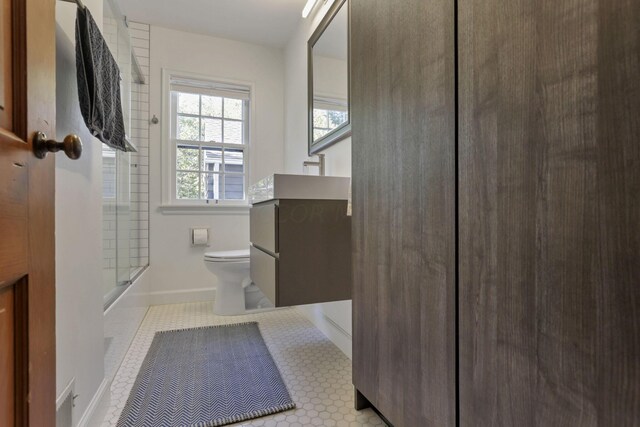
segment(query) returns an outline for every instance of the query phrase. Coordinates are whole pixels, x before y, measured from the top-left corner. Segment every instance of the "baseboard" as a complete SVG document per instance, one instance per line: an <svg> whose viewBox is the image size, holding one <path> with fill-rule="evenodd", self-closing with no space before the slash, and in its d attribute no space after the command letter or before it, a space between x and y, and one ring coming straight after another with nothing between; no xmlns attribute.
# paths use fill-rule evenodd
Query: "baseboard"
<svg viewBox="0 0 640 427"><path fill-rule="evenodd" d="M295 308L308 319L330 340L350 359L352 359L352 335L347 332L334 321L315 306L299 306Z"/></svg>
<svg viewBox="0 0 640 427"><path fill-rule="evenodd" d="M196 289L189 289L173 291L164 291L150 292L148 295L148 300L150 305L159 305L174 304L195 302L210 301L215 298L215 288L200 288Z"/></svg>
<svg viewBox="0 0 640 427"><path fill-rule="evenodd" d="M105 378L100 385L90 402L87 408L77 424L77 427L93 427L101 425L108 406L108 402L104 403L103 400L108 399L109 395L107 392L110 391L110 387L111 381Z"/></svg>

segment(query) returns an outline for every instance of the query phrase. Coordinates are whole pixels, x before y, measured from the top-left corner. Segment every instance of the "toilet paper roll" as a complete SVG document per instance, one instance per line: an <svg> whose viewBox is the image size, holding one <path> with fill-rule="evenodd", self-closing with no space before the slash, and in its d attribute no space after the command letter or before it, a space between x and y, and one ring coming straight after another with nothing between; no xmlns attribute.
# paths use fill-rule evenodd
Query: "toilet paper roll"
<svg viewBox="0 0 640 427"><path fill-rule="evenodd" d="M194 246L197 246L208 245L209 240L208 229L204 228L205 229L193 229L192 232L192 242Z"/></svg>

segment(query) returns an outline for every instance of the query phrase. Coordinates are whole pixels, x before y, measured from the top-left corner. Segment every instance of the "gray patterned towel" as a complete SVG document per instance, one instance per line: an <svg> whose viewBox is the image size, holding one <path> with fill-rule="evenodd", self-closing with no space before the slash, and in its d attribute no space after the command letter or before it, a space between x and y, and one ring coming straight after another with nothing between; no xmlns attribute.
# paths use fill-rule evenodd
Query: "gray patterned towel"
<svg viewBox="0 0 640 427"><path fill-rule="evenodd" d="M78 89L81 113L87 126L91 133L104 143L113 148L126 151L125 131L120 92L120 70L99 29L87 8L78 7L77 11L75 32L76 42L76 62Z"/></svg>
<svg viewBox="0 0 640 427"><path fill-rule="evenodd" d="M116 427L136 427L140 426L159 427L212 427L239 422L295 408L295 404L292 400L275 363L260 333L257 322L230 325L223 325L156 333Z"/></svg>

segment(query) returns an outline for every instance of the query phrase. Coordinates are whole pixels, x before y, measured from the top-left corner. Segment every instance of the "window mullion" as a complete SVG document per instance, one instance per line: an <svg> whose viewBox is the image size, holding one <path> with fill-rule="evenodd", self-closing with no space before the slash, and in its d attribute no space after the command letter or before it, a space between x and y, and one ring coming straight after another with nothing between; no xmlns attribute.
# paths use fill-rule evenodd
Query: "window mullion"
<svg viewBox="0 0 640 427"><path fill-rule="evenodd" d="M225 135L225 117L224 119L225 113L225 105L224 98L222 98L222 103L221 126L221 142L224 144L226 142Z"/></svg>
<svg viewBox="0 0 640 427"><path fill-rule="evenodd" d="M197 118L200 117L198 114L184 113L176 113L176 116L179 117Z"/></svg>
<svg viewBox="0 0 640 427"><path fill-rule="evenodd" d="M199 105L198 113L199 127L199 139L200 143L203 140L204 136L202 126L202 95L198 95Z"/></svg>

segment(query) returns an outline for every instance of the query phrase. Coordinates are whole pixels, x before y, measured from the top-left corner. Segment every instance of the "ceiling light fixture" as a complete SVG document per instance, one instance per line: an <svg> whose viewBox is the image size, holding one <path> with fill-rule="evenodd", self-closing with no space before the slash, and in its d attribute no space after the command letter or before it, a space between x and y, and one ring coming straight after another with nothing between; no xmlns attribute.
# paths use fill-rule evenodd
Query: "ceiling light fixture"
<svg viewBox="0 0 640 427"><path fill-rule="evenodd" d="M314 7L318 1L319 0L308 0L304 8L303 7L302 16L303 18L307 18Z"/></svg>

